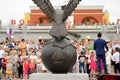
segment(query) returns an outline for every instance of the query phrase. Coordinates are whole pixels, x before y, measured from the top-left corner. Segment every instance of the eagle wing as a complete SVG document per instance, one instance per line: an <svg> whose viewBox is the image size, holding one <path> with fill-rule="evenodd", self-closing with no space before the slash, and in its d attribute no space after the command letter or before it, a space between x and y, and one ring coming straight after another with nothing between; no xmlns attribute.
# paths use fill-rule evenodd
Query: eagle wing
<svg viewBox="0 0 120 80"><path fill-rule="evenodd" d="M32 0L41 10L45 13L48 18L52 21L54 20L54 9L50 1L48 0Z"/></svg>
<svg viewBox="0 0 120 80"><path fill-rule="evenodd" d="M63 17L63 21L65 21L68 17L68 16L72 15L71 14L75 9L81 0L70 0L64 10Z"/></svg>

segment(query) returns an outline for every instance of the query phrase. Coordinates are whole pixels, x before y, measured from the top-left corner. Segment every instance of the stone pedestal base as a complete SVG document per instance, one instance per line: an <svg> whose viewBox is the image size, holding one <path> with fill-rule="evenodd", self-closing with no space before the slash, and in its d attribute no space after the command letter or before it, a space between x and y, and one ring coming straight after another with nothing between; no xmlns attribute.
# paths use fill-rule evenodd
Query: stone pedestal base
<svg viewBox="0 0 120 80"><path fill-rule="evenodd" d="M33 73L32 75L31 73L29 80L89 80L89 78L88 74L84 73L74 73L62 74L58 74L44 73Z"/></svg>

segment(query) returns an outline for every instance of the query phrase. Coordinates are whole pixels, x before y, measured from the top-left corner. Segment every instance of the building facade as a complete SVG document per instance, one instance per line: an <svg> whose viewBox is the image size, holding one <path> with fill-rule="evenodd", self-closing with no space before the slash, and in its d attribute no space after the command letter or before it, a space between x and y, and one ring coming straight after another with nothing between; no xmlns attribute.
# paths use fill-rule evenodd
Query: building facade
<svg viewBox="0 0 120 80"><path fill-rule="evenodd" d="M85 5L83 6L78 6L72 14L71 13L72 20L71 20L73 24L89 24L87 25L92 24L108 24L109 22L109 12L105 12L103 11L104 7L103 5ZM25 24L32 24L30 25L37 24L50 24L52 23L42 11L36 6L30 6L31 11L28 15L28 13L25 13ZM57 8L57 6L54 7Z"/></svg>

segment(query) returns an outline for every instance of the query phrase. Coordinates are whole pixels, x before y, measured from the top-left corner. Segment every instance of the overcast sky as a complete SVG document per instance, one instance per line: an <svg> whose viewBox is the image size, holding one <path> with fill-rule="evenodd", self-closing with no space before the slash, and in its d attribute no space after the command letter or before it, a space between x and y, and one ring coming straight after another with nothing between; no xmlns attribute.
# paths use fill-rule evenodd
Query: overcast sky
<svg viewBox="0 0 120 80"><path fill-rule="evenodd" d="M35 4L31 1L33 0L0 0L0 19L2 19L3 24L8 24L8 23L10 19L16 19L19 23L19 20L24 18L24 13L26 12L30 12L30 10L29 6L34 6ZM120 19L120 9L119 11L120 5L120 0L82 0L80 3L80 5L102 5L106 6L104 8L104 10L108 10L110 14L110 20L111 22L115 22L116 24L116 20L119 19ZM63 1L65 0L49 0L51 1L53 5L61 5L65 3Z"/></svg>

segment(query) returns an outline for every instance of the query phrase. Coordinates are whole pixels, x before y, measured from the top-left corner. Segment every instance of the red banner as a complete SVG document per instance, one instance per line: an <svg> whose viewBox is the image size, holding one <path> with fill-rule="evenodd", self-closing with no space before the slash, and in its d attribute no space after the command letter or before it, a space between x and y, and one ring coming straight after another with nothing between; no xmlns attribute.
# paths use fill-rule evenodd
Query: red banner
<svg viewBox="0 0 120 80"><path fill-rule="evenodd" d="M24 20L20 20L19 22L22 26L24 24Z"/></svg>
<svg viewBox="0 0 120 80"><path fill-rule="evenodd" d="M16 24L16 20L14 19L12 19L11 22L12 25Z"/></svg>

